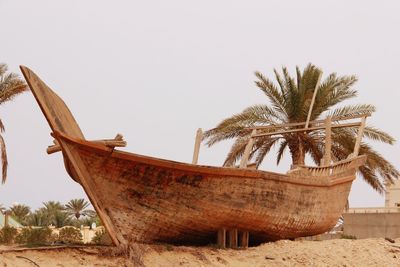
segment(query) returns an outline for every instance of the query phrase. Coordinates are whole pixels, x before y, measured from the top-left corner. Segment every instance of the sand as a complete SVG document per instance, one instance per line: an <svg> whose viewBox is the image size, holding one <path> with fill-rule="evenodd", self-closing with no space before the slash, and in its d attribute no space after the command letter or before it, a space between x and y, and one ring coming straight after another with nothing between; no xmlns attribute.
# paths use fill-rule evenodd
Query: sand
<svg viewBox="0 0 400 267"><path fill-rule="evenodd" d="M400 239L396 239L394 243L381 239L367 239L359 240L336 239L324 241L293 241L283 240L254 247L244 250L218 249L210 247L188 247L164 245L139 245L144 266L233 266L318 266L400 266ZM0 267L7 266L19 266L23 267L42 266L134 266L134 264L123 256L109 256L109 248L88 247L80 248L65 248L46 250L35 250L15 251L15 248L0 246Z"/></svg>

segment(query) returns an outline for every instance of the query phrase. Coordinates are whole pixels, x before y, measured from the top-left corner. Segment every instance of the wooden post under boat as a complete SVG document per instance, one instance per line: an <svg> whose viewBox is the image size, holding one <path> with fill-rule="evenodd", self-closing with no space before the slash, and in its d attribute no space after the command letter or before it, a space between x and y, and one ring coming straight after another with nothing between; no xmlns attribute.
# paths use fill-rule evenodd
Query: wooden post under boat
<svg viewBox="0 0 400 267"><path fill-rule="evenodd" d="M118 150L104 142L86 140L68 107L36 74L26 67L21 66L22 72L51 128L55 143L61 149L66 170L71 177L82 186L101 219L115 245L128 245L132 242L148 242L188 243L208 244L220 229L232 229L250 235L250 244L274 240L321 234L329 230L335 225L345 206L358 167L365 163L366 157L357 155L359 150L355 149L353 157L332 163L326 166L300 166L284 174L245 168L202 166L184 163L150 157ZM257 127L250 139L266 135L281 134L299 131L320 131L326 129L325 121L310 121L306 128L304 123L298 123ZM359 123L338 124L341 118L332 117L332 129L339 127L358 127L364 125ZM221 232L219 244L226 237ZM233 245L238 242L232 239Z"/></svg>

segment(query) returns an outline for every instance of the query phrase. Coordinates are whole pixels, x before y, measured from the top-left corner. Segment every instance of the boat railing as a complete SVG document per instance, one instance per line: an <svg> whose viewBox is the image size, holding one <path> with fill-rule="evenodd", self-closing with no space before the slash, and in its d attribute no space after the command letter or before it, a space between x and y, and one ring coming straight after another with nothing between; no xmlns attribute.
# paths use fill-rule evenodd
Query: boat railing
<svg viewBox="0 0 400 267"><path fill-rule="evenodd" d="M339 161L327 166L311 166L299 165L287 172L290 175L297 175L318 176L326 176L333 175L347 171L351 171L352 172L360 166L364 164L367 156L358 156L356 157L351 157L347 159Z"/></svg>
<svg viewBox="0 0 400 267"><path fill-rule="evenodd" d="M332 164L332 153L331 149L332 145L332 129L339 128L358 127L357 135L353 151L348 157L350 160L358 156L362 138L366 122L366 118L370 116L370 113L361 114L352 116L332 117L328 116L325 120L317 120L308 122L303 122L262 126L248 128L253 131L251 133L243 155L241 160L240 167L246 167L250 154L254 144L254 140L261 137L279 135L284 135L292 133L316 131L325 130L325 144L324 155L320 166L316 167L309 167L312 168L318 168L313 172L324 173L332 173L332 170L340 169L342 162L346 162L346 160ZM361 122L338 123L341 121L355 120L353 119L361 119Z"/></svg>
<svg viewBox="0 0 400 267"><path fill-rule="evenodd" d="M255 139L267 136L273 136L284 135L301 132L305 133L313 131L325 131L325 142L324 155L319 166L293 166L292 170L288 173L298 172L301 171L313 176L328 175L337 173L345 169L352 169L352 160L358 156L367 117L372 115L369 113L364 113L351 116L329 116L323 120L319 120L281 124L274 124L262 126L256 126L247 128L245 129L251 131L242 157L240 163L239 168L248 168L249 164L249 158L254 145ZM358 127L357 135L353 151L346 159L337 162L333 162L332 157L332 129L341 128L353 128ZM198 128L196 135L192 164L197 164L199 155L199 147L202 139L203 133L201 128ZM355 122L339 123L343 121L355 120L360 118L360 122Z"/></svg>

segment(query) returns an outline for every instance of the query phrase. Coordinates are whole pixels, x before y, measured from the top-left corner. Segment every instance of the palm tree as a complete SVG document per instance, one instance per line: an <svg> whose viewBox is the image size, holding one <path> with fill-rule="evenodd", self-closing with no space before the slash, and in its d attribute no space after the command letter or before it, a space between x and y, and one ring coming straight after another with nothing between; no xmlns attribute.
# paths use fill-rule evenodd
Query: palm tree
<svg viewBox="0 0 400 267"><path fill-rule="evenodd" d="M216 127L205 132L204 137L209 147L225 139L236 139L224 161L224 166L233 166L242 156L251 132L248 127L286 123L302 122L306 121L314 92L317 87L317 93L311 115L311 121L329 116L347 117L374 112L376 107L367 104L351 105L336 107L342 102L357 96L357 91L351 88L358 79L354 76L339 76L335 73L330 74L318 85L318 81L322 71L310 63L303 71L296 67L296 78L291 77L286 67L282 68L282 76L278 71L274 70L277 85L259 72L255 73L257 79L254 84L267 96L268 104L250 106L240 113L232 116L219 123ZM324 139L318 131L281 134L281 136L267 136L256 139L250 157L258 167L274 145L278 145L277 164L280 162L286 149L290 152L293 165L304 164L306 155L310 155L312 160L319 165L324 153ZM363 142L360 148L360 154L368 155L366 165L360 167L359 172L366 182L382 194L384 190L384 182L392 182L399 177L399 171L368 144ZM357 128L334 128L332 132L332 154L336 161L344 159L353 151ZM365 128L363 136L372 140L394 145L395 139L388 134L374 127L370 126Z"/></svg>
<svg viewBox="0 0 400 267"><path fill-rule="evenodd" d="M45 216L44 222L46 225L53 224L51 225L56 225L60 224L58 222L61 215L59 214L61 213L65 213L65 209L63 204L62 204L58 201L48 201L43 203L44 206L42 211Z"/></svg>
<svg viewBox="0 0 400 267"><path fill-rule="evenodd" d="M30 207L27 206L22 204L14 204L14 205L10 207L10 214L19 222L24 225L26 225L28 217L30 213Z"/></svg>
<svg viewBox="0 0 400 267"><path fill-rule="evenodd" d="M7 73L8 68L6 64L0 64L0 104L10 101L17 95L27 90L27 87L24 81L19 78L17 74L11 73ZM2 168L2 183L4 184L6 180L7 176L7 170L8 162L7 158L5 142L1 134L5 129L3 123L0 118L0 148Z"/></svg>
<svg viewBox="0 0 400 267"><path fill-rule="evenodd" d="M0 204L0 213L4 214L4 213L6 209L3 205L4 204Z"/></svg>
<svg viewBox="0 0 400 267"><path fill-rule="evenodd" d="M79 220L80 216L92 216L96 213L92 210L87 210L86 208L90 205L86 200L82 199L71 199L65 206L66 212L72 216L76 216L74 217Z"/></svg>
<svg viewBox="0 0 400 267"><path fill-rule="evenodd" d="M67 225L71 225L72 222L68 214L64 211L60 211L54 214L54 218L52 222L51 222L56 228L60 228L65 226Z"/></svg>
<svg viewBox="0 0 400 267"><path fill-rule="evenodd" d="M47 221L47 213L45 212L45 208L41 208L37 210L29 215L27 219L27 225L32 226L48 226L49 224Z"/></svg>

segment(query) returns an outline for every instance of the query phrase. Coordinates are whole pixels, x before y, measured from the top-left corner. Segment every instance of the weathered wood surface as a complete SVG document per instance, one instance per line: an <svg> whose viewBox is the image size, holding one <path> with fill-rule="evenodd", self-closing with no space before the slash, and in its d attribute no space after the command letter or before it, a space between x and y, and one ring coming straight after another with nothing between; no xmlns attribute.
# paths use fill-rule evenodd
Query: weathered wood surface
<svg viewBox="0 0 400 267"><path fill-rule="evenodd" d="M77 138L84 139L84 136L80 128L74 118L72 114L65 104L63 100L48 87L35 73L28 68L24 66L19 66L32 92L38 103L50 126L52 130L64 133L69 136Z"/></svg>
<svg viewBox="0 0 400 267"><path fill-rule="evenodd" d="M323 233L335 225L345 206L352 182L355 177L356 166L327 176L302 176L297 173L289 175L247 169L211 167L188 164L148 157L111 149L86 141L78 140L59 134L58 139L71 153L71 157L78 158L84 166L89 166L87 175L96 189L101 200L107 208L112 224L121 231L122 235L130 241L149 242L193 242L206 243L214 240L218 231L223 228L249 232L251 242L259 242L284 238L292 238Z"/></svg>
<svg viewBox="0 0 400 267"><path fill-rule="evenodd" d="M322 75L322 71L320 71L318 76L316 84L314 90L312 99L310 105L307 118L305 125L306 130L307 129L309 125L310 120L313 108L315 101L319 86Z"/></svg>
<svg viewBox="0 0 400 267"><path fill-rule="evenodd" d="M192 160L192 164L197 164L198 162L200 148L201 142L203 136L203 132L201 128L199 128L196 133L196 137L195 140L193 156Z"/></svg>
<svg viewBox="0 0 400 267"><path fill-rule="evenodd" d="M56 94L32 71L28 67L20 66L22 72L29 86L49 124L53 132L61 132L69 136L84 140L84 136L72 114L62 99ZM87 174L86 167L79 163L79 158L72 157L68 148L63 149L64 164L69 175L76 181L81 184L96 211L107 229L114 244L119 245L126 243L124 238L122 238L120 233L110 221L110 217L106 211L107 204L104 205L98 195L98 192ZM55 140L62 146L62 143L58 140Z"/></svg>
<svg viewBox="0 0 400 267"><path fill-rule="evenodd" d="M119 151L100 143L86 141L75 120L63 101L42 82L35 74L25 67L21 67L25 77L53 131L53 135L61 147L66 169L70 176L81 184L106 227L115 245L125 245L132 241L147 242L191 242L208 243L213 240L220 229L236 229L240 232L249 232L250 242L259 242L284 238L292 238L323 233L335 225L345 206L356 169L365 162L365 157L356 157L329 167L302 167L285 174L246 169L201 166L165 160Z"/></svg>

